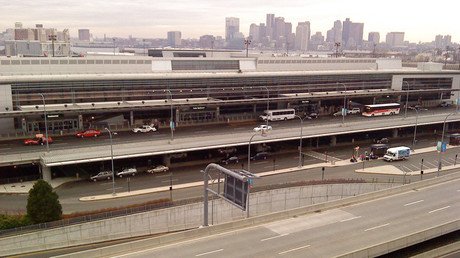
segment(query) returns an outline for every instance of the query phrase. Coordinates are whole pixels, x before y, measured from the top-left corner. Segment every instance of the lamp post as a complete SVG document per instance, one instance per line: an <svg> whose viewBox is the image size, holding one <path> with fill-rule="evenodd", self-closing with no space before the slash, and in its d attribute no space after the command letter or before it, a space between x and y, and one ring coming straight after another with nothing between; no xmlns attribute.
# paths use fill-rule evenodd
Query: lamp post
<svg viewBox="0 0 460 258"><path fill-rule="evenodd" d="M336 84L341 84L344 88L345 89L344 94L345 92L343 105L342 116L342 127L344 124L344 119L347 111L346 106L346 93L347 89L345 84L343 83L336 82L338 83Z"/></svg>
<svg viewBox="0 0 460 258"><path fill-rule="evenodd" d="M416 114L416 118L415 122L414 133L412 145L412 149L414 149L416 142L416 136L417 130L418 118L419 112L418 108L415 108Z"/></svg>
<svg viewBox="0 0 460 258"><path fill-rule="evenodd" d="M245 38L244 43L246 47L246 59L248 56L248 48L251 43L251 40L250 39L246 39Z"/></svg>
<svg viewBox="0 0 460 258"><path fill-rule="evenodd" d="M43 104L44 113L45 129L46 145L46 151L49 152L49 146L48 139L49 141L48 135L48 131L47 116L46 107L45 98L43 94L41 93L38 94L41 96Z"/></svg>
<svg viewBox="0 0 460 258"><path fill-rule="evenodd" d="M404 118L408 117L407 116L408 102L409 92L410 86L408 82L406 81L404 81L402 82L407 84L406 97L405 107Z"/></svg>
<svg viewBox="0 0 460 258"><path fill-rule="evenodd" d="M267 90L267 107L266 122L267 127L268 125L268 119L269 103L270 99L269 88L266 86L261 86Z"/></svg>
<svg viewBox="0 0 460 258"><path fill-rule="evenodd" d="M165 91L169 93L170 101L170 123L171 137L171 141L175 140L174 139L173 126L174 128L173 115L173 105L172 100L173 102L172 95L172 94L170 90L169 89L165 90Z"/></svg>
<svg viewBox="0 0 460 258"><path fill-rule="evenodd" d="M54 31L53 34L48 36L52 43L52 56L55 57L55 50L54 43L57 39L57 35L54 34Z"/></svg>
<svg viewBox="0 0 460 258"><path fill-rule="evenodd" d="M112 134L116 134L117 133L112 133L110 129L106 128L105 129L107 132L108 130L110 140L111 152L111 161L112 179L112 195L114 196L116 195L115 190L115 182L114 177L115 179L114 166L113 149L113 147Z"/></svg>
<svg viewBox="0 0 460 258"><path fill-rule="evenodd" d="M259 135L259 133L254 133L251 137L248 144L248 159L247 157L248 163L248 171L251 172L250 164L251 156L251 143L253 138L257 135ZM266 136L266 134L263 129L262 132L260 135L262 136Z"/></svg>
<svg viewBox="0 0 460 258"><path fill-rule="evenodd" d="M442 148L442 144L443 146L445 132L446 122L449 116L456 114L457 113L449 113L445 118L443 124L443 129L441 139L441 150L439 151L438 158L438 162L437 175L438 177L441 169L441 164Z"/></svg>
<svg viewBox="0 0 460 258"><path fill-rule="evenodd" d="M113 49L114 47L113 51L115 57L116 54L116 49L115 40L116 40L114 36L113 41Z"/></svg>
<svg viewBox="0 0 460 258"><path fill-rule="evenodd" d="M302 166L302 146L303 130L303 120L300 116L296 115L295 116L295 117L299 118L301 122L300 132L299 147L299 168L303 167Z"/></svg>

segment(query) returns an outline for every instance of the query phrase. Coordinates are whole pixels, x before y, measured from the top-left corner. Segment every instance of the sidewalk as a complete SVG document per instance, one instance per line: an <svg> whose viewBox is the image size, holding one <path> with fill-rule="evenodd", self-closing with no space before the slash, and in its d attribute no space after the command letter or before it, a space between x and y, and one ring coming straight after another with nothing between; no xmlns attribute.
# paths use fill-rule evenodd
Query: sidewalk
<svg viewBox="0 0 460 258"><path fill-rule="evenodd" d="M24 182L21 182L9 184L0 185L0 194L27 194L29 191L37 181L28 181ZM77 179L73 177L66 177L64 178L58 178L51 181L50 184L52 187L54 189L65 183L70 182L78 180Z"/></svg>

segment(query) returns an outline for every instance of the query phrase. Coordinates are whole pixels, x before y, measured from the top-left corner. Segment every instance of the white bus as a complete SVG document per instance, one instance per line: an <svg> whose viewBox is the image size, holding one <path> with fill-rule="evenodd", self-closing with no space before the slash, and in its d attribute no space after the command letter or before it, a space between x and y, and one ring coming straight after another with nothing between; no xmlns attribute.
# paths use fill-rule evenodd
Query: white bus
<svg viewBox="0 0 460 258"><path fill-rule="evenodd" d="M392 115L399 114L400 110L400 104L396 103L386 103L388 104L383 104L365 105L362 114L364 116L373 116Z"/></svg>
<svg viewBox="0 0 460 258"><path fill-rule="evenodd" d="M264 111L264 115L261 115L260 118L261 119L264 121L268 120L271 121L283 120L294 119L295 117L295 109L281 109L277 110L266 110Z"/></svg>

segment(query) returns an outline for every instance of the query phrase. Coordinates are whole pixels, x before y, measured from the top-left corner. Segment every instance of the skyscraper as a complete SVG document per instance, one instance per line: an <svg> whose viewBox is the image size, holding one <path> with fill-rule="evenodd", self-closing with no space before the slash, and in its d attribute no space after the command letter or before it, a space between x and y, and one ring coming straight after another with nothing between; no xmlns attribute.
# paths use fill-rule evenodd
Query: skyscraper
<svg viewBox="0 0 460 258"><path fill-rule="evenodd" d="M231 17L226 17L226 25L225 29L226 41L230 41L236 38L238 33L239 33L239 18Z"/></svg>
<svg viewBox="0 0 460 258"><path fill-rule="evenodd" d="M342 41L345 46L349 48L354 48L362 45L363 39L363 35L364 23L354 23L348 18L347 17L343 24L342 37Z"/></svg>
<svg viewBox="0 0 460 258"><path fill-rule="evenodd" d="M368 42L374 44L379 44L380 42L380 36L379 32L369 32L368 37Z"/></svg>
<svg viewBox="0 0 460 258"><path fill-rule="evenodd" d="M79 37L78 35L80 41L90 41L90 33L89 29L79 29L78 32Z"/></svg>
<svg viewBox="0 0 460 258"><path fill-rule="evenodd" d="M275 25L273 35L273 39L277 40L277 42L280 38L285 36L285 29L286 27L284 17L276 17L275 20Z"/></svg>
<svg viewBox="0 0 460 258"><path fill-rule="evenodd" d="M342 22L339 20L338 20L334 22L334 25L332 29L327 31L327 38L326 40L327 42L336 43L336 42L341 43L342 41Z"/></svg>
<svg viewBox="0 0 460 258"><path fill-rule="evenodd" d="M267 14L266 17L266 36L267 36L273 39L273 34L275 23L275 18L274 14Z"/></svg>
<svg viewBox="0 0 460 258"><path fill-rule="evenodd" d="M260 42L260 26L257 25L253 23L250 25L249 36L251 38L253 42Z"/></svg>
<svg viewBox="0 0 460 258"><path fill-rule="evenodd" d="M168 33L167 31L167 36L168 46L175 47L180 47L181 45L181 32L179 31L169 31Z"/></svg>
<svg viewBox="0 0 460 258"><path fill-rule="evenodd" d="M296 28L295 47L298 50L303 51L307 51L311 33L310 26L310 22L306 21L304 22L299 22Z"/></svg>
<svg viewBox="0 0 460 258"><path fill-rule="evenodd" d="M386 36L386 42L389 46L394 47L399 47L404 45L404 32L388 32Z"/></svg>

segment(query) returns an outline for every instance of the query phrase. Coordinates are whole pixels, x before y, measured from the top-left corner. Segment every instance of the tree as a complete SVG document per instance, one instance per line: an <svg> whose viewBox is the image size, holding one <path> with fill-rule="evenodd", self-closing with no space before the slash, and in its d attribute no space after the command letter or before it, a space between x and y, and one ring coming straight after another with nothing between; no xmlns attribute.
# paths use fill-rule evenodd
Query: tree
<svg viewBox="0 0 460 258"><path fill-rule="evenodd" d="M62 207L58 199L58 195L54 192L50 184L45 181L40 179L34 184L33 188L29 191L29 195L27 205L27 216L31 221L33 223L41 223L53 221L61 219L62 213Z"/></svg>

